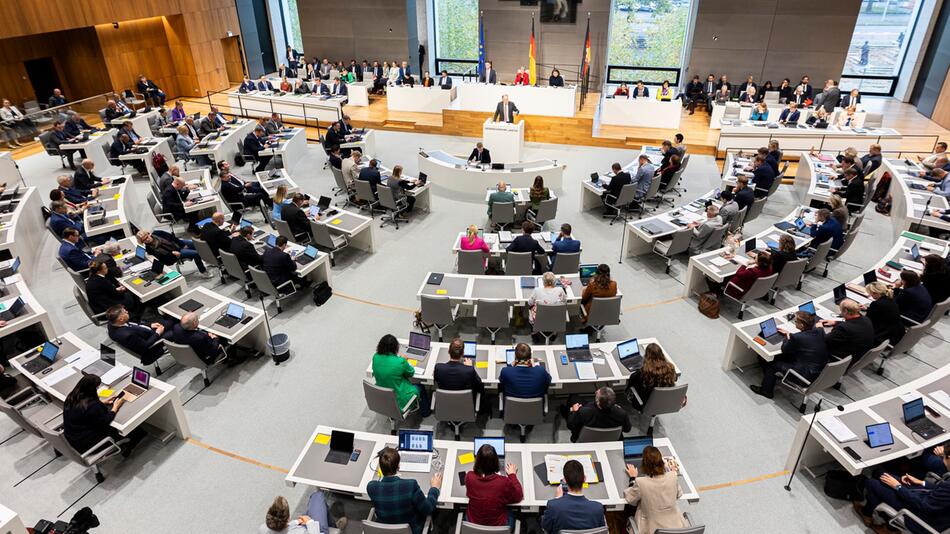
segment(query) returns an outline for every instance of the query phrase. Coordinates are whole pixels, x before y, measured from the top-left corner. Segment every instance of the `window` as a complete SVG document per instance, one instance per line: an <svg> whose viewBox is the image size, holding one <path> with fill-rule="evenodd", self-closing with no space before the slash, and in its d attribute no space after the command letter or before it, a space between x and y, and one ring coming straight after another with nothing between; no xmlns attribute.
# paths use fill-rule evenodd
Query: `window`
<svg viewBox="0 0 950 534"><path fill-rule="evenodd" d="M610 35L607 56L608 71L607 76L608 83L633 82L640 80L650 84L658 84L668 79L671 84L678 85L688 27L691 0L614 0L610 20Z"/></svg>
<svg viewBox="0 0 950 534"><path fill-rule="evenodd" d="M478 36L479 9L477 0L432 0L434 20L436 71L447 70L450 74L459 75L469 72L474 73L479 55Z"/></svg>
<svg viewBox="0 0 950 534"><path fill-rule="evenodd" d="M303 45L299 19L297 8L297 0L283 0L280 3L284 26L284 30L288 45L292 46L297 52L303 51Z"/></svg>
<svg viewBox="0 0 950 534"><path fill-rule="evenodd" d="M840 82L843 92L857 87L862 93L892 96L896 82L904 61L907 47L918 17L921 0L863 0L854 31Z"/></svg>

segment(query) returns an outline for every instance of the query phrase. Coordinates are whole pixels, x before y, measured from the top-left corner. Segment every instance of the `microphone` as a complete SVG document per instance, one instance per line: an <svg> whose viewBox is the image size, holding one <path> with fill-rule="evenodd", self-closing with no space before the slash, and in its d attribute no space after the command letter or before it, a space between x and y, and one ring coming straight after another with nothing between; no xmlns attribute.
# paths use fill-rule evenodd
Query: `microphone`
<svg viewBox="0 0 950 534"><path fill-rule="evenodd" d="M814 426L816 420L822 404L826 399L823 397L819 396L818 402L816 403L812 417L810 421L799 451L797 458L784 489L790 492L791 490L791 483L797 471L813 426ZM833 403L837 411L842 412L845 410L844 406L836 403Z"/></svg>

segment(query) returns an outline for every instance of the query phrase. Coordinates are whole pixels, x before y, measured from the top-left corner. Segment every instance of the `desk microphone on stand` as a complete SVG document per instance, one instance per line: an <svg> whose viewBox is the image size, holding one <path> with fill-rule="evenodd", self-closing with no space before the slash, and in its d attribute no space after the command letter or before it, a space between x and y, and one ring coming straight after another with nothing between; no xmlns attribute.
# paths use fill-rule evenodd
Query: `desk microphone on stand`
<svg viewBox="0 0 950 534"><path fill-rule="evenodd" d="M799 467L804 451L806 445L815 422L824 398L820 397L816 405L806 433L802 441L801 447L792 470L790 473L789 478L784 488L787 491L791 492L791 483ZM836 405L837 411L844 411L844 407L841 405Z"/></svg>
<svg viewBox="0 0 950 534"><path fill-rule="evenodd" d="M922 226L922 221L924 217L928 214L929 208L934 197L935 196L931 193L928 197L924 207L921 215L918 221L918 227Z"/></svg>

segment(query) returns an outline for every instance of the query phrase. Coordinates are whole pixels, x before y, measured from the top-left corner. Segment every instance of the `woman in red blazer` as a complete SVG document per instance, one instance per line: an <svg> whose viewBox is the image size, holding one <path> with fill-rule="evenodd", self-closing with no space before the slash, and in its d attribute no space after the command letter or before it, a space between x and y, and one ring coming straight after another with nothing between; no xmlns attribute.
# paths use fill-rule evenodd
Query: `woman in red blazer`
<svg viewBox="0 0 950 534"><path fill-rule="evenodd" d="M757 253L755 257L755 266L750 268L742 265L731 279L725 290L726 294L734 298L741 298L752 286L758 278L770 276L772 274L771 261L771 255L767 253Z"/></svg>
<svg viewBox="0 0 950 534"><path fill-rule="evenodd" d="M529 74L524 67L519 67L514 81L514 85L530 85Z"/></svg>

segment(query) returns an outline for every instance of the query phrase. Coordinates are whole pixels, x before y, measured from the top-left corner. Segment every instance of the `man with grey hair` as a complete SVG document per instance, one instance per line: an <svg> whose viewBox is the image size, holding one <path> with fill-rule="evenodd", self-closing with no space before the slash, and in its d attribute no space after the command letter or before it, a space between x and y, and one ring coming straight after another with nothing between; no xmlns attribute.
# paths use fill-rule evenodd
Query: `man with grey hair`
<svg viewBox="0 0 950 534"><path fill-rule="evenodd" d="M494 203L514 203L514 194L507 190L507 184L503 181L499 181L496 191L491 193L488 200L488 216L491 217Z"/></svg>
<svg viewBox="0 0 950 534"><path fill-rule="evenodd" d="M692 230L692 235L689 246L689 251L690 255L694 255L709 247L718 248L717 244L707 242L714 231L722 227L723 222L719 215L719 208L714 204L709 203L706 208L706 219L703 221L693 221L686 226Z"/></svg>
<svg viewBox="0 0 950 534"><path fill-rule="evenodd" d="M655 170L654 166L650 162L649 158L645 153L640 155L638 159L639 163L639 167L632 183L636 184L636 193L635 197L638 201L644 198L649 190L654 178Z"/></svg>
<svg viewBox="0 0 950 534"><path fill-rule="evenodd" d="M362 152L358 149L353 149L351 152L351 157L343 160L341 165L341 169L344 180L348 189L352 191L355 187L355 182L359 177Z"/></svg>
<svg viewBox="0 0 950 534"><path fill-rule="evenodd" d="M575 402L570 408L567 418L567 425L571 432L571 442L577 442L583 427L598 428L620 428L623 433L630 431L632 427L628 415L624 409L616 404L616 395L613 389L605 386L598 389L595 395L595 400L584 405Z"/></svg>
<svg viewBox="0 0 950 534"><path fill-rule="evenodd" d="M199 322L199 315L195 312L187 312L182 317L179 324L175 324L166 338L175 343L190 346L199 358L206 363L210 364L216 361L222 353L222 346L214 334L198 330Z"/></svg>
<svg viewBox="0 0 950 534"><path fill-rule="evenodd" d="M82 190L92 190L98 187L108 184L111 180L108 178L100 178L94 174L95 163L90 159L83 159L80 166L73 175L73 183L76 188Z"/></svg>

